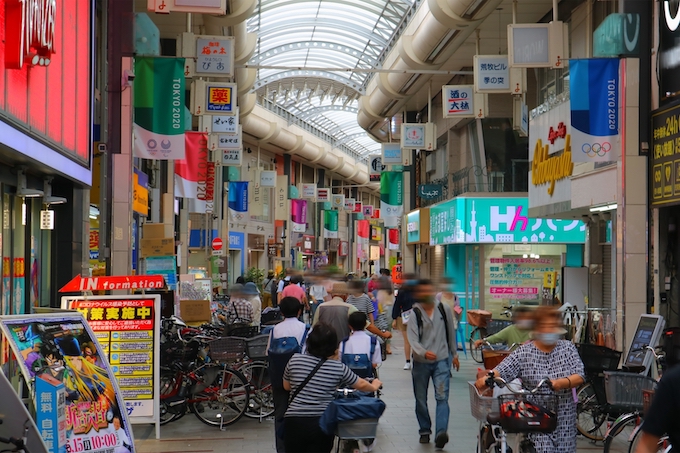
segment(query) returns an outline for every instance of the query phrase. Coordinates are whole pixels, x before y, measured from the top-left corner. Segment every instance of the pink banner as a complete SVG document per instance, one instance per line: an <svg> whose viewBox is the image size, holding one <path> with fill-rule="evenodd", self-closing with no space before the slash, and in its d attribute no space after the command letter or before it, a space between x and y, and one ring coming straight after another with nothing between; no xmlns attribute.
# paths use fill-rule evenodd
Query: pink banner
<svg viewBox="0 0 680 453"><path fill-rule="evenodd" d="M293 199L291 202L291 218L293 225L293 232L306 232L307 214L307 200Z"/></svg>

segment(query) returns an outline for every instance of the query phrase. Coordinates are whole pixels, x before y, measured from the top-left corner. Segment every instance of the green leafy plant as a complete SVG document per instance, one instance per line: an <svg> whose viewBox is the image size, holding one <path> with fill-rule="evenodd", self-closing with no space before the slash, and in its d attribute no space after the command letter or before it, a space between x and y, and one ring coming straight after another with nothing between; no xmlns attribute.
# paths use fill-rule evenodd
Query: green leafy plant
<svg viewBox="0 0 680 453"><path fill-rule="evenodd" d="M263 283L265 274L265 270L254 267L250 267L246 272L244 278L246 282L254 282L261 292L263 289Z"/></svg>

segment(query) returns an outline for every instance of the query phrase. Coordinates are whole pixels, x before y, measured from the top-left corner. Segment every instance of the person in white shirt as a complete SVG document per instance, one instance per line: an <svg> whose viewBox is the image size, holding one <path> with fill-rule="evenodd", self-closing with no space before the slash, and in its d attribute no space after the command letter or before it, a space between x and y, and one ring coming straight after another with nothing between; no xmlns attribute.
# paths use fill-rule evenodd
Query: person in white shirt
<svg viewBox="0 0 680 453"><path fill-rule="evenodd" d="M318 306L323 302L331 299L329 294L324 283L321 278L315 277L313 280L309 290L311 314L312 320Z"/></svg>
<svg viewBox="0 0 680 453"><path fill-rule="evenodd" d="M122 428L121 421L119 416L114 416L112 421L114 432L117 436L118 440L117 444L114 450L114 453L130 453L132 445L128 436L124 429Z"/></svg>
<svg viewBox="0 0 680 453"><path fill-rule="evenodd" d="M249 282L244 285L243 293L245 298L250 302L253 307L253 317L252 326L260 326L261 320L262 304L259 291L255 283Z"/></svg>
<svg viewBox="0 0 680 453"><path fill-rule="evenodd" d="M358 311L349 315L348 321L351 332L349 338L341 343L340 348L340 353L342 361L352 369L355 373L361 377L375 377L375 371L382 363L380 347L377 343L377 338L369 335L365 329L368 324L368 320L365 313ZM367 360L365 364L366 370L354 369L355 364L347 363L346 358L355 357L361 355L365 355ZM372 370L368 368L369 365L368 360L370 360L370 366Z"/></svg>

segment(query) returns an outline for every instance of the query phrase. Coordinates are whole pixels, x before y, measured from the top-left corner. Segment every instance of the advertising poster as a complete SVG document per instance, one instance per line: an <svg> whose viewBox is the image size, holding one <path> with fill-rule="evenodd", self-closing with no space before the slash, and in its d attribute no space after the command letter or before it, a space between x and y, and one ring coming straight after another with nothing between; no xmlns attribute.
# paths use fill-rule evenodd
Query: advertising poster
<svg viewBox="0 0 680 453"><path fill-rule="evenodd" d="M108 363L99 359L103 353L93 332L79 313L56 314L12 316L1 318L0 325L28 382L33 377L52 383L58 391L60 382L65 387L66 451L72 453L134 453L135 449L131 431L119 388ZM42 401L35 401L36 407L40 409ZM58 401L53 406L58 409Z"/></svg>
<svg viewBox="0 0 680 453"><path fill-rule="evenodd" d="M293 199L295 200L291 200L291 219L293 232L297 232L304 233L307 227L307 200Z"/></svg>
<svg viewBox="0 0 680 453"><path fill-rule="evenodd" d="M380 209L383 215L383 218L395 217L399 217L403 216L403 174L400 172L383 172L381 175L380 191L381 201Z"/></svg>
<svg viewBox="0 0 680 453"><path fill-rule="evenodd" d="M331 238L338 238L338 211L324 211L324 238L328 239Z"/></svg>
<svg viewBox="0 0 680 453"><path fill-rule="evenodd" d="M156 365L160 359L156 354L155 344L159 341L160 296L104 296L86 298L68 297L62 298L62 308L77 310L84 316L95 335L110 364L113 374L117 378L121 396L125 403L127 413L134 423L139 416L150 420L157 412L154 396L158 389L154 385L158 372ZM96 358L95 363L106 363L100 358Z"/></svg>

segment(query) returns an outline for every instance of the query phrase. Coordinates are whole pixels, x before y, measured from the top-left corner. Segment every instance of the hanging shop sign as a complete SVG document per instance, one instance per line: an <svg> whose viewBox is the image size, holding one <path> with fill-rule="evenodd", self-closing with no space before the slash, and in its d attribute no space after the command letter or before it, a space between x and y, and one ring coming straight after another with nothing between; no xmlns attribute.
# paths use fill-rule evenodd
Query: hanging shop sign
<svg viewBox="0 0 680 453"><path fill-rule="evenodd" d="M190 99L191 113L195 115L223 115L235 112L236 107L237 87L235 83L213 82L207 82L203 80L193 80L191 87L191 97Z"/></svg>
<svg viewBox="0 0 680 453"><path fill-rule="evenodd" d="M147 0L147 10L163 14L168 14L172 12L195 13L202 14L225 15L227 11L227 0Z"/></svg>
<svg viewBox="0 0 680 453"><path fill-rule="evenodd" d="M264 170L260 172L260 187L276 187L276 183L277 179L276 171L268 171Z"/></svg>
<svg viewBox="0 0 680 453"><path fill-rule="evenodd" d="M148 181L148 177L146 173L140 171L135 168L133 175L133 211L141 215L146 216L148 215L149 200Z"/></svg>
<svg viewBox="0 0 680 453"><path fill-rule="evenodd" d="M382 165L402 165L403 161L402 154L402 150L400 144L396 143L382 143L382 150L381 159Z"/></svg>
<svg viewBox="0 0 680 453"><path fill-rule="evenodd" d="M407 240L407 244L429 244L430 240L430 208L421 208L421 209L413 211L407 214L406 218Z"/></svg>
<svg viewBox="0 0 680 453"><path fill-rule="evenodd" d="M304 235L302 238L302 253L306 255L310 255L314 254L315 244L315 237L310 235Z"/></svg>
<svg viewBox="0 0 680 453"><path fill-rule="evenodd" d="M500 93L511 92L510 85L510 67L507 55L474 55L474 74L475 90L478 92L487 92Z"/></svg>
<svg viewBox="0 0 680 453"><path fill-rule="evenodd" d="M235 108L235 115L203 115L204 121L209 121L209 126L205 132L214 133L220 133L233 135L239 133L240 129L239 122L239 108Z"/></svg>
<svg viewBox="0 0 680 453"><path fill-rule="evenodd" d="M339 225L338 216L338 211L330 210L324 212L324 239L333 239L338 238L338 229Z"/></svg>
<svg viewBox="0 0 680 453"><path fill-rule="evenodd" d="M71 452L105 453L118 450L132 453L136 451L128 413L119 382L107 358L107 352L98 341L98 337L80 312L1 317L0 324L3 334L19 363L19 367L26 382L42 379L51 383L55 392L46 392L41 388L34 389L30 397L37 398L37 390L46 396L57 393L62 383L66 391L65 406L65 450ZM54 399L50 405L56 411L62 402ZM149 400L158 408L158 393ZM35 407L41 409L45 401L34 400ZM157 418L145 418L144 423L157 423ZM102 309L102 317L107 315Z"/></svg>
<svg viewBox="0 0 680 453"><path fill-rule="evenodd" d="M361 214L363 211L363 203L358 201L355 201L354 206L354 210L351 212Z"/></svg>
<svg viewBox="0 0 680 453"><path fill-rule="evenodd" d="M112 290L157 290L164 289L165 285L165 281L161 275L143 275L119 276L82 277L78 275L61 288L59 292L107 291Z"/></svg>
<svg viewBox="0 0 680 453"><path fill-rule="evenodd" d="M381 172L386 170L386 166L383 163L382 158L382 154L374 154L369 156L369 175L370 181L379 181Z"/></svg>
<svg viewBox="0 0 680 453"><path fill-rule="evenodd" d="M338 253L339 256L343 256L344 257L348 255L349 251L349 242L347 241L341 241Z"/></svg>
<svg viewBox="0 0 680 453"><path fill-rule="evenodd" d="M316 184L302 184L302 188L301 192L302 194L302 198L315 200L316 198L317 187Z"/></svg>
<svg viewBox="0 0 680 453"><path fill-rule="evenodd" d="M344 203L344 210L350 212L354 212L355 208L356 200L353 198L345 198Z"/></svg>
<svg viewBox="0 0 680 453"><path fill-rule="evenodd" d="M585 224L579 220L543 219L528 218L528 198L512 198L456 198L430 207L430 245L463 243L585 243Z"/></svg>
<svg viewBox="0 0 680 453"><path fill-rule="evenodd" d="M444 118L484 118L488 109L488 97L483 94L475 94L473 85L447 85L442 87L442 93L444 105L443 112Z"/></svg>
<svg viewBox="0 0 680 453"><path fill-rule="evenodd" d="M339 210L343 210L345 205L345 196L342 194L332 194L331 197L331 204L333 209Z"/></svg>
<svg viewBox="0 0 680 453"><path fill-rule="evenodd" d="M330 202L331 191L327 188L318 188L317 190L316 201L319 202Z"/></svg>
<svg viewBox="0 0 680 453"><path fill-rule="evenodd" d="M372 205L364 205L362 209L362 212L365 217L373 217L374 213L374 206Z"/></svg>
<svg viewBox="0 0 680 453"><path fill-rule="evenodd" d="M651 205L660 206L676 204L680 203L680 158L677 154L680 154L680 114L680 104L676 103L674 106L660 109L652 113L652 145L651 160L652 184Z"/></svg>
<svg viewBox="0 0 680 453"><path fill-rule="evenodd" d="M401 126L401 148L405 150L422 150L433 151L436 147L436 124L432 123L403 123Z"/></svg>
<svg viewBox="0 0 680 453"><path fill-rule="evenodd" d="M417 193L420 198L428 200L435 199L442 197L443 193L442 192L442 184L420 184L418 186Z"/></svg>
<svg viewBox="0 0 680 453"><path fill-rule="evenodd" d="M564 36L568 36L565 30L565 23L558 21L548 23L526 24L511 24L507 26L509 62L511 67L534 68L551 68L558 69L563 66L562 59L566 57Z"/></svg>
<svg viewBox="0 0 680 453"><path fill-rule="evenodd" d="M40 230L54 230L54 210L42 210L40 220Z"/></svg>
<svg viewBox="0 0 680 453"><path fill-rule="evenodd" d="M380 208L383 218L392 217L399 217L403 216L403 176L402 172L383 172L381 175L380 191L381 203Z"/></svg>
<svg viewBox="0 0 680 453"><path fill-rule="evenodd" d="M382 234L382 228L377 226L371 226L371 241L381 241L383 237Z"/></svg>
<svg viewBox="0 0 680 453"><path fill-rule="evenodd" d="M627 12L629 13L613 13L608 15L597 28L593 34L593 57L604 57L617 58L623 56L639 56L640 52L641 18L640 14Z"/></svg>
<svg viewBox="0 0 680 453"><path fill-rule="evenodd" d="M620 64L618 59L596 59L570 60L569 66L571 86L581 88L570 91L571 125L569 132L571 136L572 162L608 162L617 160L620 152L621 144L619 134L619 68Z"/></svg>
<svg viewBox="0 0 680 453"><path fill-rule="evenodd" d="M213 36L197 35L196 39L195 54L196 58L195 63L195 74L199 76L229 77L233 77L234 55L234 38L226 36Z"/></svg>

